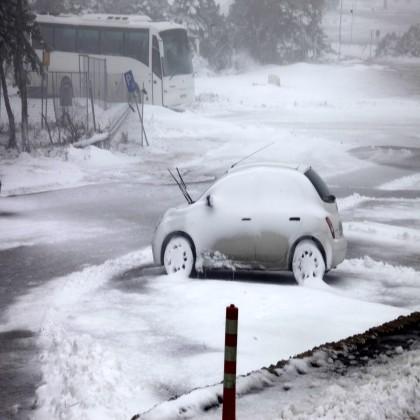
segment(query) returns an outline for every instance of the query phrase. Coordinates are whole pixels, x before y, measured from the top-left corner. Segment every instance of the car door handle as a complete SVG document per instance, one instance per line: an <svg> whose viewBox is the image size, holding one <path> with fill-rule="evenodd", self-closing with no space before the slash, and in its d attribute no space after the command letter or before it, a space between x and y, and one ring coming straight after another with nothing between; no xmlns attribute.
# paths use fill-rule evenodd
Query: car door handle
<svg viewBox="0 0 420 420"><path fill-rule="evenodd" d="M290 216L289 221L294 221L298 222L302 219L299 217L291 217Z"/></svg>
<svg viewBox="0 0 420 420"><path fill-rule="evenodd" d="M240 220L245 221L251 221L252 219L248 217L244 217L246 218L243 218Z"/></svg>

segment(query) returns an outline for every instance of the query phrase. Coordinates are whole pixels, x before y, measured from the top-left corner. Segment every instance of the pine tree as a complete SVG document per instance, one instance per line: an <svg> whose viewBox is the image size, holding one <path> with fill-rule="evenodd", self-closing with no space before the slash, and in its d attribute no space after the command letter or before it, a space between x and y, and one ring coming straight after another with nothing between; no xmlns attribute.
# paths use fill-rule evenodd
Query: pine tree
<svg viewBox="0 0 420 420"><path fill-rule="evenodd" d="M136 0L136 8L138 13L146 15L150 17L154 20L167 20L169 16L170 10L170 6L167 0Z"/></svg>
<svg viewBox="0 0 420 420"><path fill-rule="evenodd" d="M33 5L34 10L39 13L42 14L48 14L57 15L61 13L68 12L65 10L65 6L63 2L59 0L36 0Z"/></svg>
<svg viewBox="0 0 420 420"><path fill-rule="evenodd" d="M21 125L22 147L22 151L29 151L28 126L27 79L27 70L41 72L41 63L32 46L30 39L40 39L39 31L35 21L35 17L30 8L27 0L2 0L1 14L2 24L0 32L1 62L3 71L1 71L2 85L4 82L4 63L11 63L13 67L14 79L15 83L18 88L21 101Z"/></svg>
<svg viewBox="0 0 420 420"><path fill-rule="evenodd" d="M170 10L171 18L187 27L191 36L199 41L199 53L211 63L214 67L219 68L226 66L226 63L230 54L230 43L227 34L227 29L226 20L220 11L219 5L213 0L176 0L173 4Z"/></svg>
<svg viewBox="0 0 420 420"><path fill-rule="evenodd" d="M117 1L113 0L36 0L33 7L36 12L44 14L50 14L71 13L75 14L92 13L127 14L143 14L148 16L155 20L163 20L168 18L170 6L167 0L121 0Z"/></svg>
<svg viewBox="0 0 420 420"><path fill-rule="evenodd" d="M275 61L277 44L280 36L279 31L281 16L281 2L277 0L237 0L231 5L229 16L231 25L233 32L233 39L234 45L237 50L245 50L249 52L251 56L261 62Z"/></svg>
<svg viewBox="0 0 420 420"><path fill-rule="evenodd" d="M325 0L301 0L301 4L303 28L304 37L302 46L306 56L310 55L315 58L316 58L327 48L326 37L322 29L322 21L323 13L326 8L326 4Z"/></svg>
<svg viewBox="0 0 420 420"><path fill-rule="evenodd" d="M229 19L233 36L233 42L236 50L245 50L254 58L263 63L273 63L301 60L311 55L316 57L325 46L325 39L321 27L321 22L324 5L324 0L235 0L230 9Z"/></svg>
<svg viewBox="0 0 420 420"><path fill-rule="evenodd" d="M16 139L16 133L15 118L11 106L8 93L7 78L6 80L7 69L10 64L12 59L11 40L10 34L12 30L8 16L6 4L2 2L0 5L0 79L3 97L8 118L9 130L9 135L8 148L17 148Z"/></svg>

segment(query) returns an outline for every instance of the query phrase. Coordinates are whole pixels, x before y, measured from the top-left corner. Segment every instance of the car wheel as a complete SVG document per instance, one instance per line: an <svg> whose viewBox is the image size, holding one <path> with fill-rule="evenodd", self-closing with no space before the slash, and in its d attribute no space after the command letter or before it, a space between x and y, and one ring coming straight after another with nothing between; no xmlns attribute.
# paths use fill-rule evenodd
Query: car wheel
<svg viewBox="0 0 420 420"><path fill-rule="evenodd" d="M301 240L296 247L293 256L292 268L294 276L298 284L302 285L307 283L309 279L318 278L322 279L325 273L325 262L322 253L313 240Z"/></svg>
<svg viewBox="0 0 420 420"><path fill-rule="evenodd" d="M164 266L167 274L181 274L188 277L192 276L195 270L195 255L190 240L183 236L174 236L167 242L164 252Z"/></svg>

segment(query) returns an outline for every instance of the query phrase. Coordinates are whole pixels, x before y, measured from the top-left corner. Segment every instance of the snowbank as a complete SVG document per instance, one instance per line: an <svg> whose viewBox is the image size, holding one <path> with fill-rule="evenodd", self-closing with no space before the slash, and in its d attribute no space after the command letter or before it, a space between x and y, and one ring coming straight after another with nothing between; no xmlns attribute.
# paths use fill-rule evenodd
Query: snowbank
<svg viewBox="0 0 420 420"><path fill-rule="evenodd" d="M7 312L8 322L1 329L24 328L39 331L38 343L41 350L41 362L44 384L38 391L39 409L35 412L36 418L97 419L126 419L135 412L148 410L156 404L186 393L192 389L219 382L222 378L225 307L234 302L240 309L238 374L244 374L327 341L335 341L407 313L405 309L353 300L338 294L328 286L307 288L297 286L288 275L272 280L231 281L189 279L172 276L151 277L140 274L128 290L118 276L152 262L151 251L146 249L53 281L32 291ZM244 382L245 389L255 386L255 381ZM257 380L263 384L266 380L263 375Z"/></svg>
<svg viewBox="0 0 420 420"><path fill-rule="evenodd" d="M3 194L12 194L114 180L150 180L152 170L154 180L167 180L166 167L182 166L198 175L204 166L208 175L220 174L233 163L267 144L274 143L272 147L257 156L261 160L277 160L285 162L306 162L312 164L325 178L368 167L372 164L349 155L348 151L356 145L342 128L382 126L385 120L389 124L417 124L420 107L418 102L396 86L393 73L381 66L368 66L360 63L346 64L309 64L302 63L286 66L261 66L241 74L210 76L199 76L196 80L197 102L188 110L181 113L153 106L145 106L145 126L151 146L140 148L140 126L137 115L131 114L121 130L125 133L121 141L117 136L107 157L97 150L77 157L74 151L69 152L70 161L66 162L64 156L57 153L50 158L34 155L20 159L5 158L0 161L0 174L3 185ZM101 113L104 128L125 105L121 104ZM278 76L282 82L279 88L268 83L268 75ZM134 157L124 163L117 150ZM333 137L324 133L339 128ZM114 162L111 154L118 156ZM305 127L317 130L305 131Z"/></svg>

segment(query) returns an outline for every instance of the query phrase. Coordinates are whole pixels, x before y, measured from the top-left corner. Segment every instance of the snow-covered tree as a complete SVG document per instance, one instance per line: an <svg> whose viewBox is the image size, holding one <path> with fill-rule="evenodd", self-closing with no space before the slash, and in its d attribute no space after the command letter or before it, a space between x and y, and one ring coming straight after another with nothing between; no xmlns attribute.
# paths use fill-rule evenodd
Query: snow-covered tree
<svg viewBox="0 0 420 420"><path fill-rule="evenodd" d="M9 137L8 148L17 148L16 139L16 133L15 118L11 106L8 93L8 88L6 76L8 67L9 67L12 60L12 52L11 48L12 44L10 39L12 30L8 16L7 6L6 2L1 2L0 5L0 79L3 97L8 118L9 130Z"/></svg>
<svg viewBox="0 0 420 420"><path fill-rule="evenodd" d="M231 7L229 17L232 29L234 46L238 50L245 50L254 58L261 62L266 63L301 60L311 55L316 57L325 47L325 37L321 28L321 21L324 8L324 0L235 0Z"/></svg>
<svg viewBox="0 0 420 420"><path fill-rule="evenodd" d="M325 0L296 0L289 3L289 7L293 8L295 21L297 21L297 23L299 38L295 39L295 43L301 52L301 58L310 57L318 57L327 47L325 35L322 28L322 19L324 10L326 6Z"/></svg>
<svg viewBox="0 0 420 420"><path fill-rule="evenodd" d="M28 126L27 80L27 69L39 72L41 71L41 63L32 46L30 38L36 39L40 37L38 28L35 21L35 16L32 12L27 0L2 0L0 16L1 22L0 32L1 64L2 69L0 75L4 85L4 63L10 63L13 67L14 79L15 83L18 88L21 101L21 123L22 151L29 151Z"/></svg>
<svg viewBox="0 0 420 420"><path fill-rule="evenodd" d="M398 48L400 52L400 54L405 55L416 57L420 57L420 24L416 24L411 26L407 32L403 34L399 42Z"/></svg>
<svg viewBox="0 0 420 420"><path fill-rule="evenodd" d="M167 0L136 0L136 6L137 10L142 14L148 15L154 20L167 20L170 12L170 6Z"/></svg>
<svg viewBox="0 0 420 420"><path fill-rule="evenodd" d="M170 10L170 16L176 21L186 26L191 36L199 41L199 53L211 63L214 67L219 68L224 67L230 55L230 44L226 24L226 20L220 11L219 5L213 0L175 0Z"/></svg>
<svg viewBox="0 0 420 420"><path fill-rule="evenodd" d="M412 26L405 33L400 36L394 33L386 34L380 41L375 52L377 56L403 56L420 57L420 23Z"/></svg>
<svg viewBox="0 0 420 420"><path fill-rule="evenodd" d="M168 0L84 0L36 0L34 4L34 8L37 12L54 14L65 13L71 13L78 14L91 12L96 13L134 14L144 14L149 16L155 20L167 19L169 8Z"/></svg>

